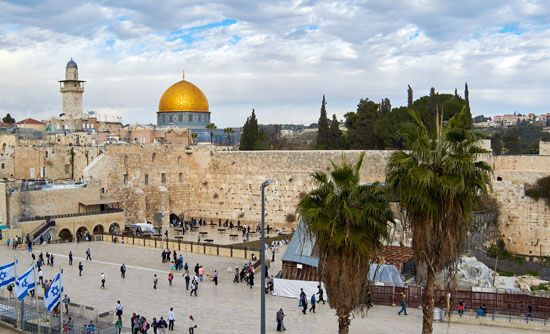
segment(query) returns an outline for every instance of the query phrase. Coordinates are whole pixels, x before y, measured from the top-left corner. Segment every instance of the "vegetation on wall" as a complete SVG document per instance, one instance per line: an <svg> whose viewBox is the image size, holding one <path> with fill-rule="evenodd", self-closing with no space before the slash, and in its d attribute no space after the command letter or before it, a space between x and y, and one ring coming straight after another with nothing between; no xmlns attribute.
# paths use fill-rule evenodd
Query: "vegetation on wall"
<svg viewBox="0 0 550 334"><path fill-rule="evenodd" d="M529 197L533 198L537 200L543 198L550 207L550 175L545 177L538 179L534 185L526 185L525 194Z"/></svg>

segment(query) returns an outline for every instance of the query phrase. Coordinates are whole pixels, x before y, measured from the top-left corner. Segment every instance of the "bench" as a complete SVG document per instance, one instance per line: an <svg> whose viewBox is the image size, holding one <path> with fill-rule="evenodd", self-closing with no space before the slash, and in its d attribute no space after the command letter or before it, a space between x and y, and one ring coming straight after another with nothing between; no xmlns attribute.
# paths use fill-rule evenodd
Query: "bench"
<svg viewBox="0 0 550 334"><path fill-rule="evenodd" d="M204 239L204 243L211 243L209 244L213 243L214 240L212 239Z"/></svg>
<svg viewBox="0 0 550 334"><path fill-rule="evenodd" d="M177 235L173 237L177 239L180 240L178 239L183 239L183 235Z"/></svg>
<svg viewBox="0 0 550 334"><path fill-rule="evenodd" d="M227 229L221 228L220 228L217 230L220 235L224 234L226 230Z"/></svg>
<svg viewBox="0 0 550 334"><path fill-rule="evenodd" d="M230 234L229 237L231 241L235 241L238 240L238 235L236 234Z"/></svg>
<svg viewBox="0 0 550 334"><path fill-rule="evenodd" d="M203 236L207 236L208 234L208 232L204 231L200 232L199 231L199 235Z"/></svg>

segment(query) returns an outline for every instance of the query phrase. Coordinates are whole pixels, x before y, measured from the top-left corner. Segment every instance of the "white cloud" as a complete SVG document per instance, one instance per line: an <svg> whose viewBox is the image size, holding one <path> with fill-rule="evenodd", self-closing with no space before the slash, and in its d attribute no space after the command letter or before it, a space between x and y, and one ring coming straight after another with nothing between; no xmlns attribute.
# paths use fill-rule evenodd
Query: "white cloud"
<svg viewBox="0 0 550 334"><path fill-rule="evenodd" d="M98 4L70 1L0 2L0 113L11 112L18 119L26 117L45 118L59 113L61 107L57 81L63 78L65 64L71 56L78 62L81 79L86 80L85 109L122 114L126 122L154 122L158 100L164 89L181 77L181 70L186 69L186 78L201 87L209 99L214 121L220 126L240 126L254 107L263 123L288 122L310 123L317 120L322 93L327 95L329 113L343 114L354 109L360 98L367 97L376 101L388 96L394 106L405 104L407 84L411 84L417 97L427 93L432 85L438 90L451 92L469 81L473 113L530 112L548 112L545 96L550 84L550 6L544 1L463 0L459 3L430 0L414 1L277 1L185 2L167 0L160 6L155 1L121 1ZM175 39L168 37L184 28L186 35Z"/></svg>

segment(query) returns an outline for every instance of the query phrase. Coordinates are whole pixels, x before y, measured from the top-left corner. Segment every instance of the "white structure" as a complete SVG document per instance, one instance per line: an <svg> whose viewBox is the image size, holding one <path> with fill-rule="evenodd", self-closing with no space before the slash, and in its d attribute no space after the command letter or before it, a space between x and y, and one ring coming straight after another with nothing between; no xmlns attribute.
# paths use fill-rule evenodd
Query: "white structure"
<svg viewBox="0 0 550 334"><path fill-rule="evenodd" d="M62 111L65 119L74 120L80 119L84 118L82 100L84 89L84 81L78 79L78 68L76 63L72 59L67 63L65 79L60 81L60 90L62 97Z"/></svg>

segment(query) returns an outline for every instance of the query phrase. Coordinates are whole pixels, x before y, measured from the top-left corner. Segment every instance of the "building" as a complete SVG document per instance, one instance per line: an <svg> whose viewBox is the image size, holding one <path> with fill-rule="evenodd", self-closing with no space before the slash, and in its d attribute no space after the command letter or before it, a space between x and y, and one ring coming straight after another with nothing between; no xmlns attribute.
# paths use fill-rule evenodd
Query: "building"
<svg viewBox="0 0 550 334"><path fill-rule="evenodd" d="M30 129L35 131L44 132L45 130L45 124L41 122L31 118L28 118L21 121L15 123L15 124L18 128L25 129Z"/></svg>
<svg viewBox="0 0 550 334"><path fill-rule="evenodd" d="M195 143L210 143L229 146L235 145L240 137L239 131L234 130L230 133L221 128L209 129L207 127L211 122L211 115L210 108L207 97L197 86L183 78L181 81L175 83L166 89L159 101L157 116L157 126L162 127L177 127L189 129L192 134Z"/></svg>
<svg viewBox="0 0 550 334"><path fill-rule="evenodd" d="M84 82L86 81L79 80L77 63L72 59L67 63L65 73L65 80L60 80L60 90L62 97L62 112L67 119L71 120L75 120L83 118L83 106L82 102L84 90Z"/></svg>

